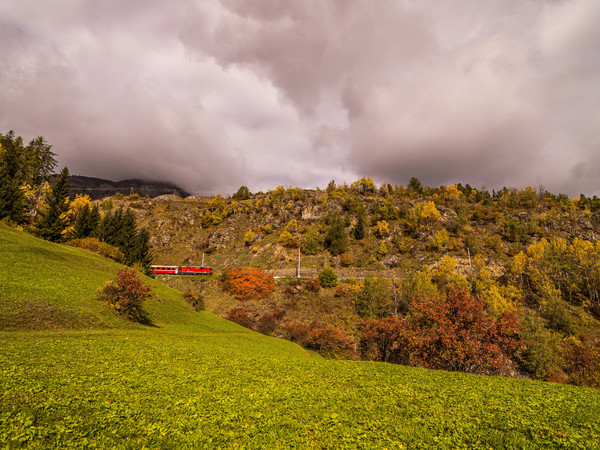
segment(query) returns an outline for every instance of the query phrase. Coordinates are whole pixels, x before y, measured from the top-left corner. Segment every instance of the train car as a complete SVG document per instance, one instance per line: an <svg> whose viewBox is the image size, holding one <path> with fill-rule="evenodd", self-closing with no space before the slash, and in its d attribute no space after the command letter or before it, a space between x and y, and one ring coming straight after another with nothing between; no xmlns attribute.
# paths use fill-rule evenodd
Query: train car
<svg viewBox="0 0 600 450"><path fill-rule="evenodd" d="M162 275L211 275L213 272L210 267L202 266L172 266L150 265L153 274Z"/></svg>
<svg viewBox="0 0 600 450"><path fill-rule="evenodd" d="M170 275L175 275L179 274L179 266L170 266L150 265L153 274Z"/></svg>
<svg viewBox="0 0 600 450"><path fill-rule="evenodd" d="M202 266L183 266L179 268L179 274L184 275L209 275L213 273L211 268L210 267Z"/></svg>

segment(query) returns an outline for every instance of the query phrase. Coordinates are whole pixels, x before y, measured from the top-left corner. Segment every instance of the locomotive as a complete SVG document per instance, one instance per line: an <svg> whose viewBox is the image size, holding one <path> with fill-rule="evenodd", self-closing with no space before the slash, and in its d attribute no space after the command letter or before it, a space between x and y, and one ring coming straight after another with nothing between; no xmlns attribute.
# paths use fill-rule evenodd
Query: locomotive
<svg viewBox="0 0 600 450"><path fill-rule="evenodd" d="M211 275L213 272L211 268L206 266L173 266L151 265L151 269L153 274L168 275Z"/></svg>

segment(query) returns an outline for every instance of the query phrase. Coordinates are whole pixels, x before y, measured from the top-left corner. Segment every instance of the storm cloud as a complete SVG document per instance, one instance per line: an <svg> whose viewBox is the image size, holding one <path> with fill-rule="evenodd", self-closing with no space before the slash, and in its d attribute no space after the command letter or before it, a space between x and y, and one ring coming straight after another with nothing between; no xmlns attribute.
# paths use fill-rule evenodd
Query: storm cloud
<svg viewBox="0 0 600 450"><path fill-rule="evenodd" d="M460 182L489 187L542 185L554 192L600 194L600 2L593 0L449 0L442 2L431 0L312 0L92 1L0 0L0 131L13 130L27 140L41 134L52 144L61 165L67 165L72 173L116 179L136 177L169 180L197 193L230 193L243 183L255 191L283 184L307 187L324 186L331 178L342 184L366 175L376 181L404 184L414 175L430 186Z"/></svg>

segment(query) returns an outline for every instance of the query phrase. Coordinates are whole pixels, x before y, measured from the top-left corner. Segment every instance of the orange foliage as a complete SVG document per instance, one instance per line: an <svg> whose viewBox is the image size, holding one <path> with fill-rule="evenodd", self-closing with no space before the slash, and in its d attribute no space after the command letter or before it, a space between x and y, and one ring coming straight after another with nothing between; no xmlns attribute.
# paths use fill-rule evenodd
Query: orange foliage
<svg viewBox="0 0 600 450"><path fill-rule="evenodd" d="M224 273L222 279L224 290L232 294L236 299L244 301L255 299L266 298L275 290L275 285L273 277L260 269L250 268L228 268Z"/></svg>

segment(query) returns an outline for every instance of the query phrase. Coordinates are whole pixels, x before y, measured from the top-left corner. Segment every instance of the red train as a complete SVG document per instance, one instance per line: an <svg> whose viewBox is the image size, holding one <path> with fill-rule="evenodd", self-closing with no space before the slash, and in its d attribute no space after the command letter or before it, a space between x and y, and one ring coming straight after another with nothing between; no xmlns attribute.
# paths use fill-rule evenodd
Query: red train
<svg viewBox="0 0 600 450"><path fill-rule="evenodd" d="M211 275L213 272L210 267L202 266L172 266L150 265L151 269L154 274L169 275Z"/></svg>

